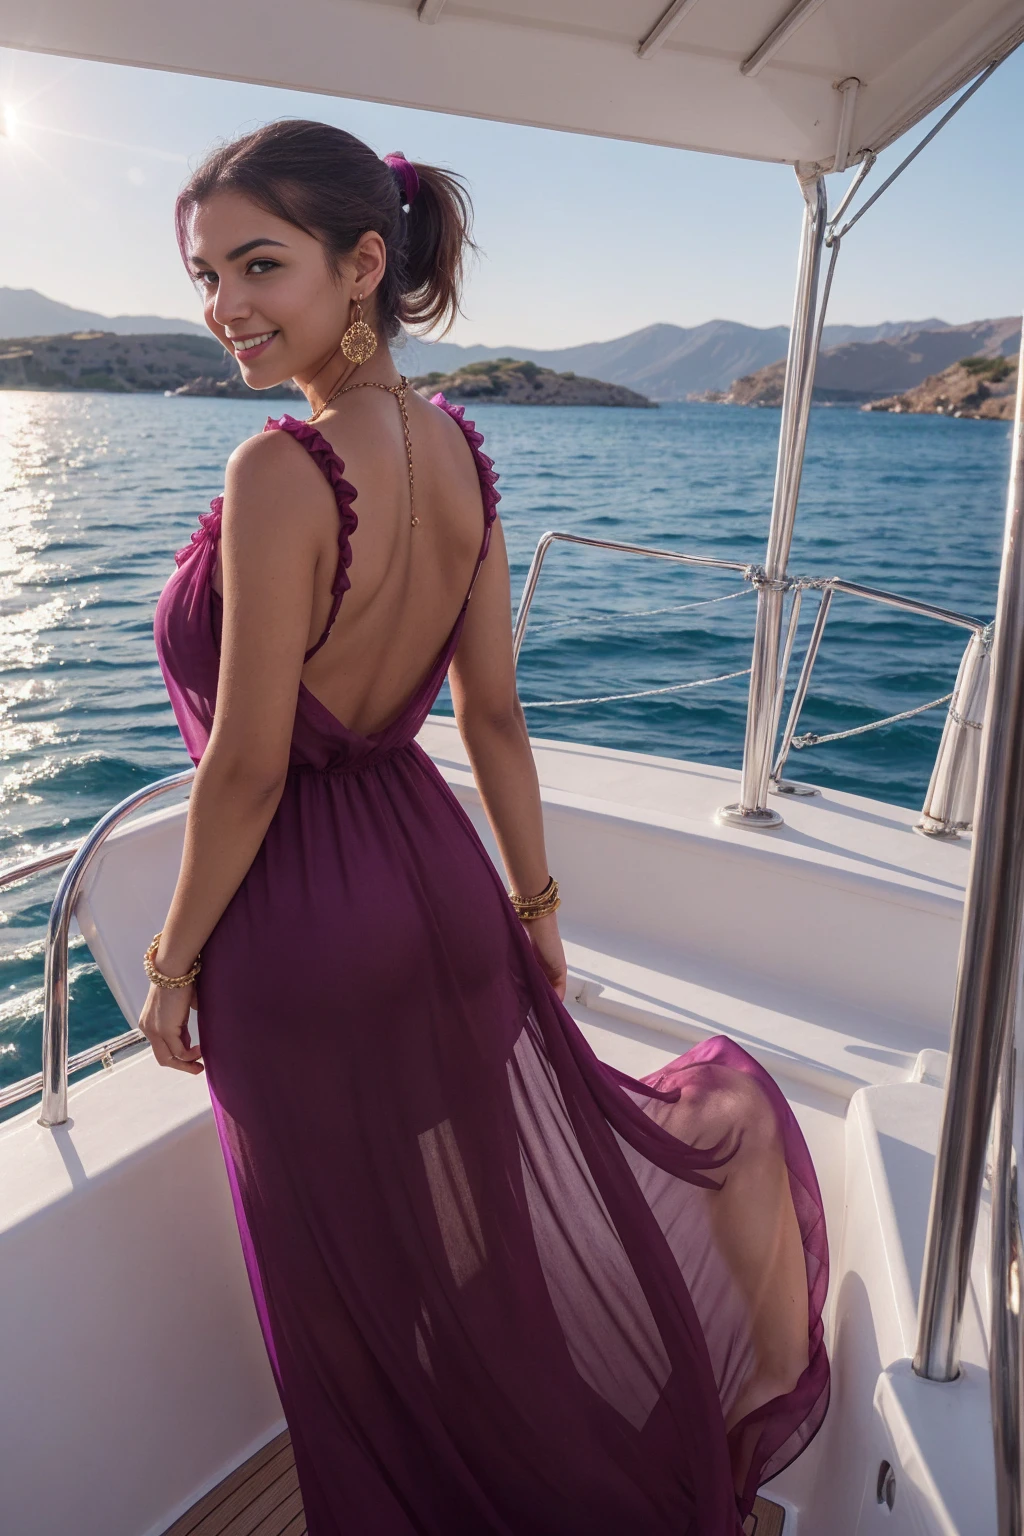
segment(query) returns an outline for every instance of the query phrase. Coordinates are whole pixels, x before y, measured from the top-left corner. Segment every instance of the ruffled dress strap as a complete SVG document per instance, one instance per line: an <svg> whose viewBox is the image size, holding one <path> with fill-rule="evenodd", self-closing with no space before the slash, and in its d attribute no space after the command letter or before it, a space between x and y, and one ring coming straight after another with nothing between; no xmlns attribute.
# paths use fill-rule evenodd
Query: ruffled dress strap
<svg viewBox="0 0 1024 1536"><path fill-rule="evenodd" d="M304 661L308 661L324 644L331 632L339 610L344 592L351 586L348 571L352 558L350 536L359 523L352 505L358 492L345 477L345 464L331 445L315 427L284 413L279 419L269 418L263 431L279 430L286 431L305 448L321 470L333 490L339 514L338 543L338 559L332 589L332 603L326 626L315 644L305 652Z"/></svg>
<svg viewBox="0 0 1024 1536"><path fill-rule="evenodd" d="M431 403L445 411L460 427L473 455L479 481L484 512L484 530L475 570L466 600L468 602L476 578L489 547L492 526L497 514L497 504L502 499L496 488L499 477L494 470L493 461L482 451L483 435L477 430L474 422L466 419L464 407L450 403L441 392L432 397Z"/></svg>

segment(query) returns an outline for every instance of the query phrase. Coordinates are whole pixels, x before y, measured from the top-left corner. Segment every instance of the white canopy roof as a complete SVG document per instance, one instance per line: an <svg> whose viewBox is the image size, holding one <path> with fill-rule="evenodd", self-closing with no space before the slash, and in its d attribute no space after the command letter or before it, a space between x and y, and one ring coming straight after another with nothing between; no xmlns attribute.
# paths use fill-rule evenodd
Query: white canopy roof
<svg viewBox="0 0 1024 1536"><path fill-rule="evenodd" d="M849 143L843 163L885 146L992 60L1005 56L1024 36L1024 0L612 0L34 0L0 0L0 45L232 79L754 158L833 168L838 143ZM860 83L852 93L838 88L851 79Z"/></svg>

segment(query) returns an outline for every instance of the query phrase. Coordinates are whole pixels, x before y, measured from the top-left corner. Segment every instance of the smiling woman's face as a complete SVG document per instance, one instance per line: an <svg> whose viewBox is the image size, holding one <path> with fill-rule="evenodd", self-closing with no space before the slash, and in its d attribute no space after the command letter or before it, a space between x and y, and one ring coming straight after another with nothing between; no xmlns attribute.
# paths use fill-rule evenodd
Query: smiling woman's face
<svg viewBox="0 0 1024 1536"><path fill-rule="evenodd" d="M210 330L238 361L245 382L253 389L266 389L292 377L300 384L316 375L335 352L351 317L351 299L357 291L364 299L380 280L367 273L358 249L336 274L330 269L322 243L296 226L265 212L238 192L222 191L195 208L189 225L188 263L204 301L204 319Z"/></svg>

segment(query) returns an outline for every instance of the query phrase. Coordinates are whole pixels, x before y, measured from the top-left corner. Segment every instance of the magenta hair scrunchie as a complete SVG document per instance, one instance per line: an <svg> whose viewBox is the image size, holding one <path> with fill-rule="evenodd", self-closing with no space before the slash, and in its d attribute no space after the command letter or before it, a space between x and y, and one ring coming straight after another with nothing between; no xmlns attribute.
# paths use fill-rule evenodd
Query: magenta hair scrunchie
<svg viewBox="0 0 1024 1536"><path fill-rule="evenodd" d="M397 176L402 192L402 201L405 206L411 206L419 190L420 184L419 178L415 168L401 153L392 153L383 157L383 161Z"/></svg>

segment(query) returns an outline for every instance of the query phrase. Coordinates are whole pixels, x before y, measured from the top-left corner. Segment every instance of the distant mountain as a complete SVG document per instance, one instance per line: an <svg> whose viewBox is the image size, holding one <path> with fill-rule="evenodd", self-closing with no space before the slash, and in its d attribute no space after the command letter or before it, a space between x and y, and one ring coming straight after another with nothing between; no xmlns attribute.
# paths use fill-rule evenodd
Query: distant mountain
<svg viewBox="0 0 1024 1536"><path fill-rule="evenodd" d="M866 344L860 340L829 349L821 356L816 377L816 391L825 392L838 399L845 394L862 398L897 393L920 384L927 377L968 356L1010 356L1020 348L1021 318L1013 316L938 329L917 329L897 337Z"/></svg>
<svg viewBox="0 0 1024 1536"><path fill-rule="evenodd" d="M753 374L785 357L788 338L787 326L757 328L718 318L690 329L660 322L619 338L560 349L537 349L514 344L499 346L467 346L408 337L396 354L402 371L412 377L435 372L448 375L471 363L508 357L634 389L657 401L681 400L705 390L725 390L739 377ZM66 306L31 289L0 288L0 338L39 337L90 329L119 334L169 334L208 336L205 327L185 320L146 316L107 316ZM884 322L875 326L826 325L823 340L826 348L868 347L891 342L898 350L909 337L934 337L970 330L934 318L913 322ZM884 378L870 387L877 394L896 393L917 383L970 350L983 350L956 341L948 352L936 341L921 345L929 354L913 378L883 369Z"/></svg>
<svg viewBox="0 0 1024 1536"><path fill-rule="evenodd" d="M939 329L916 329L901 336L868 343L856 341L822 351L815 376L814 399L820 403L858 403L905 393L966 357L1012 358L1020 348L1021 318L1012 316ZM779 362L735 379L724 397L729 404L775 405L781 401L785 362Z"/></svg>
<svg viewBox="0 0 1024 1536"><path fill-rule="evenodd" d="M96 312L81 310L46 297L35 290L0 287L0 338L5 339L72 333L76 331L97 330L119 334L155 334L210 335L205 326L181 319L144 315L140 316L124 315L109 317Z"/></svg>
<svg viewBox="0 0 1024 1536"><path fill-rule="evenodd" d="M528 360L560 372L568 371L635 389L658 401L684 400L689 394L711 389L724 390L740 375L752 373L784 357L788 342L788 327L756 328L725 320L713 320L692 329L659 323L620 338L561 349L534 349L517 345L461 347L455 344L408 338L397 357L405 373L454 372L469 363L506 357ZM941 319L914 322L887 322L874 326L825 326L824 345L871 344L882 339L950 329Z"/></svg>

